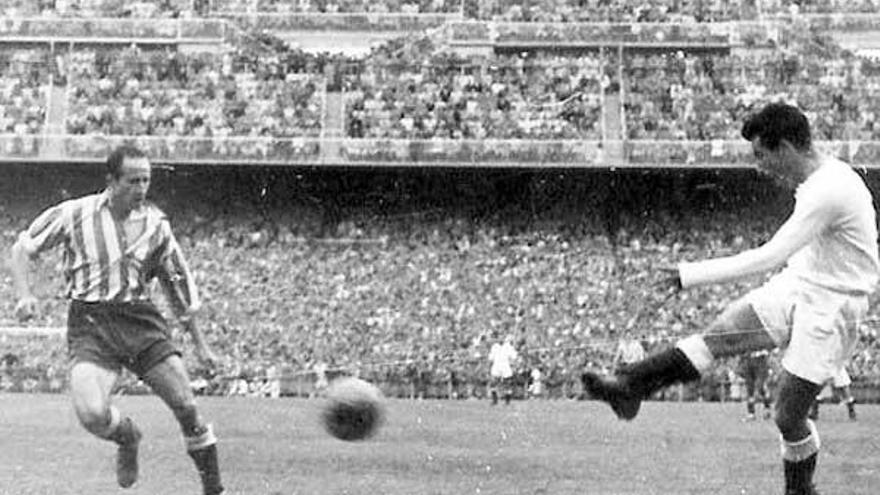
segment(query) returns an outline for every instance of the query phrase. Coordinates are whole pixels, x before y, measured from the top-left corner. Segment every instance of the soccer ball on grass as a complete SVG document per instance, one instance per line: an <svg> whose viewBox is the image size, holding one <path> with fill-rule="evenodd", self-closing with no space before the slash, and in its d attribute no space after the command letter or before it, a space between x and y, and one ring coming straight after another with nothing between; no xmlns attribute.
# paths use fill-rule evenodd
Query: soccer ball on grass
<svg viewBox="0 0 880 495"><path fill-rule="evenodd" d="M334 380L329 385L326 392L327 401L322 414L322 419L325 429L333 436L344 441L352 441L363 440L373 435L384 419L384 409L382 403L382 393L377 387L370 383L356 377L343 377Z"/></svg>

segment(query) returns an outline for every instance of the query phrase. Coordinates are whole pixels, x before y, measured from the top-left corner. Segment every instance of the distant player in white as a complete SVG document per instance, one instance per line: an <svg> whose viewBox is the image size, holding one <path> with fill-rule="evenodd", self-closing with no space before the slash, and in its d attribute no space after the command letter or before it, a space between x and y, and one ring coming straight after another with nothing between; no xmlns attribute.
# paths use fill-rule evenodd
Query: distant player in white
<svg viewBox="0 0 880 495"><path fill-rule="evenodd" d="M323 397L329 384L327 374L328 364L321 359L319 359L313 366L313 370L315 374L314 388L309 398L319 397Z"/></svg>
<svg viewBox="0 0 880 495"><path fill-rule="evenodd" d="M682 339L674 348L655 354L610 378L586 372L581 379L592 396L609 403L620 418L631 419L637 415L641 401L656 390L677 382L693 381L710 368L712 360L763 349L784 348L777 394L775 421L781 435L786 495L815 495L813 479L820 442L814 423L808 419L808 412L819 390L847 363L856 342L860 323L867 313L869 295L876 287L879 272L877 230L872 197L862 178L846 163L813 149L807 116L793 106L775 102L748 118L742 129L742 136L751 142L759 170L795 191L794 211L767 243L737 255L681 264L667 271L661 285L667 290L725 282L784 267L765 284L730 304L704 333Z"/></svg>
<svg viewBox="0 0 880 495"><path fill-rule="evenodd" d="M529 394L533 397L539 397L543 396L544 390L544 385L543 381L544 379L542 371L540 367L536 366L531 370L530 375L531 382L528 388Z"/></svg>
<svg viewBox="0 0 880 495"><path fill-rule="evenodd" d="M492 405L496 405L498 401L499 392L503 395L505 404L509 404L512 396L513 376L513 362L517 359L518 354L512 343L513 339L509 334L505 339L503 343L495 342L491 347L488 358L491 364L490 373L490 390Z"/></svg>
<svg viewBox="0 0 880 495"><path fill-rule="evenodd" d="M646 355L644 348L639 340L634 338L630 330L626 330L624 334L621 338L618 343L614 361L618 366L622 364L627 365L643 360Z"/></svg>
<svg viewBox="0 0 880 495"><path fill-rule="evenodd" d="M273 398L279 398L281 394L281 369L275 364L271 364L266 370L266 380L263 393L266 397Z"/></svg>
<svg viewBox="0 0 880 495"><path fill-rule="evenodd" d="M849 418L853 421L857 420L857 414L855 408L856 401L851 392L851 380L850 376L845 368L841 368L829 382L827 382L815 399L809 415L810 419L817 420L819 417L819 408L821 400L838 400L847 407Z"/></svg>

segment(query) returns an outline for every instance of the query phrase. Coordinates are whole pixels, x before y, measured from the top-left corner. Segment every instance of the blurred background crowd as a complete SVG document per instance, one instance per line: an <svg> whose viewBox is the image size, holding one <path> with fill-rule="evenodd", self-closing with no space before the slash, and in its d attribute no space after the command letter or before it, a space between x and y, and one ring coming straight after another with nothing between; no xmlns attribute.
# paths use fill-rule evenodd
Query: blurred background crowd
<svg viewBox="0 0 880 495"><path fill-rule="evenodd" d="M159 172L154 184L156 201L168 211L200 285L205 307L200 320L225 364L215 374L193 369L206 393L263 394L268 377L276 377L282 394L313 395L320 368L329 375L355 373L379 382L391 396L483 398L488 378L488 350L492 343L511 335L521 358L516 364L524 395L533 370L539 369L545 397L579 397L579 374L586 368L612 370L621 338L637 339L647 351L672 344L676 338L702 329L724 305L763 279L693 290L673 297L655 291L656 267L688 259L732 253L764 242L785 216L788 196L751 173L690 175L664 172L619 175L611 173L499 174L479 180L468 174L347 173L296 172L273 169L219 173L194 168ZM12 381L6 365L6 387L24 387L23 377L32 376L32 385L62 387L65 367L63 339L2 334L3 350L25 374ZM18 181L2 209L2 247L5 252L42 202L27 198L30 189L46 189L56 198L97 183L82 172L77 180L55 177L50 169ZM35 273L44 311L30 326L64 326L63 280L54 273L61 256L42 258ZM872 313L850 371L857 384L880 385L880 346L876 311ZM718 400L720 391L736 382L734 359L684 395ZM10 283L3 283L2 321L11 327L14 298Z"/></svg>

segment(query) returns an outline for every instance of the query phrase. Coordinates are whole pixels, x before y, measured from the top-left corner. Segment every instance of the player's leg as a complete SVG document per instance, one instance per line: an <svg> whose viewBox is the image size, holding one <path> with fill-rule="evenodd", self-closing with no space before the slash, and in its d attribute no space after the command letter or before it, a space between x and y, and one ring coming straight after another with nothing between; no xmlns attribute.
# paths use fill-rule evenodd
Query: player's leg
<svg viewBox="0 0 880 495"><path fill-rule="evenodd" d="M834 388L834 392L842 404L843 403L847 408L849 418L854 421L858 418L855 409L855 399L852 394L850 384Z"/></svg>
<svg viewBox="0 0 880 495"><path fill-rule="evenodd" d="M675 347L648 357L621 370L616 377L602 377L589 371L582 376L583 386L593 397L607 402L621 419L630 420L637 415L641 401L659 389L678 382L690 382L700 378L701 373L708 370L713 360L756 350L774 348L777 342L763 329L762 323L752 306L744 297L727 307L704 334L689 336L679 341Z"/></svg>
<svg viewBox="0 0 880 495"><path fill-rule="evenodd" d="M755 413L756 399L756 387L757 389L756 375L751 365L749 365L746 370L745 377L745 381L747 398L746 403L747 411L746 420L752 420L756 419Z"/></svg>
<svg viewBox="0 0 880 495"><path fill-rule="evenodd" d="M808 495L816 493L812 481L820 445L820 439L814 423L807 418L809 410L817 395L821 390L821 386L798 377L785 370L781 372L776 409L776 423L781 435L786 495Z"/></svg>
<svg viewBox="0 0 880 495"><path fill-rule="evenodd" d="M756 376L756 386L757 392L762 402L764 409L764 419L769 419L771 416L771 403L772 403L770 391L767 383L769 371L768 367L764 365Z"/></svg>
<svg viewBox="0 0 880 495"><path fill-rule="evenodd" d="M200 475L205 495L216 495L224 492L220 476L215 436L210 425L205 423L199 413L193 392L190 387L190 381L182 360L178 354L171 354L143 374L142 378L161 399L169 406L180 425L188 453L193 460Z"/></svg>
<svg viewBox="0 0 880 495"><path fill-rule="evenodd" d="M490 378L489 383L489 388L491 399L491 405L497 405L499 397L499 386L501 381L500 377L493 374Z"/></svg>
<svg viewBox="0 0 880 495"><path fill-rule="evenodd" d="M832 393L833 397L843 403L847 408L849 417L852 421L857 419L855 408L855 400L851 392L851 377L845 368L841 368L834 376L832 382Z"/></svg>
<svg viewBox="0 0 880 495"><path fill-rule="evenodd" d="M129 487L137 481L138 473L138 447L142 434L131 419L123 416L111 403L111 391L118 377L118 372L87 361L78 361L72 367L70 373L70 392L75 413L84 428L97 437L114 442L118 445L117 460L117 482L123 488Z"/></svg>

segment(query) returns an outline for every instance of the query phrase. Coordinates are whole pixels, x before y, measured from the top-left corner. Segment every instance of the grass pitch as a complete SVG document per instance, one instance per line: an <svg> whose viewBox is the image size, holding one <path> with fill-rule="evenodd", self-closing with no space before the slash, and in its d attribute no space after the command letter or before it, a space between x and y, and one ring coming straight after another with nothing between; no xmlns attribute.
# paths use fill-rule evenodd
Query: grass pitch
<svg viewBox="0 0 880 495"><path fill-rule="evenodd" d="M220 438L221 463L229 495L324 494L450 495L471 494L608 494L697 494L730 495L781 493L781 465L777 435L772 421L740 422L745 406L740 403L646 403L639 417L630 424L616 420L608 407L596 402L532 401L490 407L487 401L388 401L387 422L373 439L358 443L344 443L325 434L317 420L321 401L300 399L200 398L201 408ZM79 428L65 395L0 395L0 494L18 495L33 494L200 494L199 483L170 412L154 397L120 397L116 404L137 420L145 434L141 454L141 480L126 491L115 487L114 446L91 437ZM858 422L847 421L843 406L825 405L819 425L823 441L817 483L824 494L877 494L880 486L880 407L862 405Z"/></svg>

